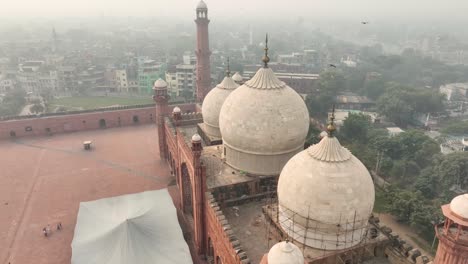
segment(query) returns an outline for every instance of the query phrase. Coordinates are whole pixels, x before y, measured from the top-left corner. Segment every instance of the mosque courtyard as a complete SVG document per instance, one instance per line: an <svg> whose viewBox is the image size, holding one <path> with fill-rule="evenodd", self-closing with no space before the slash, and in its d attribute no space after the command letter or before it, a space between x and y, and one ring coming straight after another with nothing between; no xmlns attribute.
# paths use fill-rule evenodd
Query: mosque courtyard
<svg viewBox="0 0 468 264"><path fill-rule="evenodd" d="M99 130L34 138L21 138L14 141L0 141L0 263L12 263L58 264L70 263L71 255L71 246L80 202L94 200L102 198L165 188L171 181L169 166L159 159L157 130L154 124L120 128ZM92 149L88 151L82 148L85 140L92 140ZM52 231L48 237L43 236L42 229L49 224ZM63 225L63 230L57 231L56 227L59 222Z"/></svg>

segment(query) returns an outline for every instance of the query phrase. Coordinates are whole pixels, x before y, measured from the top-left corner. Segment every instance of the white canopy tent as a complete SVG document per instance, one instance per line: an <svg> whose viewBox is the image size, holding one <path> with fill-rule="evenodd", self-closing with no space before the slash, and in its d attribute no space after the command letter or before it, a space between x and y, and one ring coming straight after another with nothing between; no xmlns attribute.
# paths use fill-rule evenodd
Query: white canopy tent
<svg viewBox="0 0 468 264"><path fill-rule="evenodd" d="M81 202L79 210L72 246L72 264L180 264L193 263L188 247L183 237L178 221L175 208L167 190L163 189L102 199L89 202Z"/></svg>

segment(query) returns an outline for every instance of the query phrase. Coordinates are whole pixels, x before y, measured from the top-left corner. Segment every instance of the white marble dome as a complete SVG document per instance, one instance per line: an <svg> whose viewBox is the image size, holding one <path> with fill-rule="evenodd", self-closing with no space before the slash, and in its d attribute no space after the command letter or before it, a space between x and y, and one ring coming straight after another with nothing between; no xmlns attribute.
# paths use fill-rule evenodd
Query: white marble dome
<svg viewBox="0 0 468 264"><path fill-rule="evenodd" d="M193 142L200 142L202 139L200 135L198 134L194 134L191 139Z"/></svg>
<svg viewBox="0 0 468 264"><path fill-rule="evenodd" d="M152 89L165 88L167 87L167 83L162 79L160 78L154 82L154 88Z"/></svg>
<svg viewBox="0 0 468 264"><path fill-rule="evenodd" d="M198 3L198 4L196 8L199 9L207 9L207 7L206 3L202 0Z"/></svg>
<svg viewBox="0 0 468 264"><path fill-rule="evenodd" d="M348 150L340 145L339 141L335 137L326 135L320 142L297 154L285 165L279 177L278 188L279 221L283 229L292 238L303 243L306 235L305 245L315 248L333 250L348 248L360 243L366 234L368 220L372 212L375 198L375 192L372 179L366 167Z"/></svg>
<svg viewBox="0 0 468 264"><path fill-rule="evenodd" d="M303 255L301 251L297 246L292 243L287 241L283 241L276 244L271 248L269 252L267 257L268 261L268 264L304 264L304 259Z"/></svg>
<svg viewBox="0 0 468 264"><path fill-rule="evenodd" d="M286 162L303 148L309 125L309 115L305 103L298 93L277 78L270 68L264 67L259 69L253 78L233 91L225 101L221 109L219 121L224 147L226 162L234 168L256 175L278 175Z"/></svg>
<svg viewBox="0 0 468 264"><path fill-rule="evenodd" d="M173 113L181 113L181 109L180 108L176 106L176 107L173 108Z"/></svg>
<svg viewBox="0 0 468 264"><path fill-rule="evenodd" d="M451 201L450 206L451 211L457 215L458 216L463 218L468 219L468 194L464 194L456 197Z"/></svg>
<svg viewBox="0 0 468 264"><path fill-rule="evenodd" d="M222 105L226 99L234 89L236 89L239 85L235 83L231 77L225 77L222 82L210 91L206 96L203 102L202 107L203 122L206 133L210 136L218 138L221 138L221 134L219 126L219 117Z"/></svg>
<svg viewBox="0 0 468 264"><path fill-rule="evenodd" d="M232 77L232 78L236 83L240 83L244 80L243 79L242 75L239 74L239 72L236 72Z"/></svg>

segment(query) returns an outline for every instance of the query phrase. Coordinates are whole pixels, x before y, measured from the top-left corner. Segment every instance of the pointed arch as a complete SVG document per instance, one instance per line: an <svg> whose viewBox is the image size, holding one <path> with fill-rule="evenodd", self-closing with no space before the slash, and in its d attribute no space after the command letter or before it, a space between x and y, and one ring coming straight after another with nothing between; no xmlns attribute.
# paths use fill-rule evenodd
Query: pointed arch
<svg viewBox="0 0 468 264"><path fill-rule="evenodd" d="M192 184L189 171L185 162L181 166L181 179L182 183L183 203L183 212L193 217L193 197Z"/></svg>

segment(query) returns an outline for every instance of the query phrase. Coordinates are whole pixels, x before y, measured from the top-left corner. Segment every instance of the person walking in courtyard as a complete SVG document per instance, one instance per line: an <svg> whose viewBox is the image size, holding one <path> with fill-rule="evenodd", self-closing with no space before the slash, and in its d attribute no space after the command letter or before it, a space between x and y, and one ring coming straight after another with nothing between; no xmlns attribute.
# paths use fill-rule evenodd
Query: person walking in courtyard
<svg viewBox="0 0 468 264"><path fill-rule="evenodd" d="M48 235L46 228L44 227L42 231L43 231L44 236L47 237Z"/></svg>

